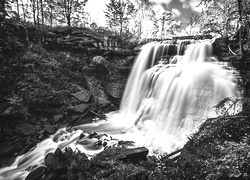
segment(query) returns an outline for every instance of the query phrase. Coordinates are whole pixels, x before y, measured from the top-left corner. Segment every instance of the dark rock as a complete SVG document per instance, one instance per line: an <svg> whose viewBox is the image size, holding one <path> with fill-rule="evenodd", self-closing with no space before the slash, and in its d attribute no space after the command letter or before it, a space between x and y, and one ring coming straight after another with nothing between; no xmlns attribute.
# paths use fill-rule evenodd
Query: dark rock
<svg viewBox="0 0 250 180"><path fill-rule="evenodd" d="M17 156L13 155L7 155L5 154L4 156L0 156L0 168L8 166L11 166L14 162L15 161Z"/></svg>
<svg viewBox="0 0 250 180"><path fill-rule="evenodd" d="M58 126L56 125L50 125L46 124L45 126L44 124L44 129L50 134L55 133L56 129L57 131Z"/></svg>
<svg viewBox="0 0 250 180"><path fill-rule="evenodd" d="M213 47L213 54L217 56L220 56L221 53L228 53L229 50L228 47L229 44L228 37L222 37L218 38L214 41L212 45Z"/></svg>
<svg viewBox="0 0 250 180"><path fill-rule="evenodd" d="M124 88L124 84L122 84L118 82L110 82L109 84L108 82L105 88L105 89L107 93L108 94L113 97L118 99L122 97L122 95Z"/></svg>
<svg viewBox="0 0 250 180"><path fill-rule="evenodd" d="M36 180L42 178L42 177L45 173L46 171L46 167L42 166L40 166L38 167L29 173L27 177L26 176L25 180Z"/></svg>
<svg viewBox="0 0 250 180"><path fill-rule="evenodd" d="M78 104L80 105L75 105L73 108L74 111L77 112L82 113L86 111L86 109L90 106L86 104Z"/></svg>
<svg viewBox="0 0 250 180"><path fill-rule="evenodd" d="M55 156L59 158L62 157L62 152L60 148L57 148L54 154Z"/></svg>
<svg viewBox="0 0 250 180"><path fill-rule="evenodd" d="M22 148L22 149L19 153L19 155L25 154L26 153L31 150L31 149L35 147L36 143L37 142L31 142L27 143L28 145Z"/></svg>
<svg viewBox="0 0 250 180"><path fill-rule="evenodd" d="M81 133L79 139L83 139L81 138L85 137L85 134Z"/></svg>
<svg viewBox="0 0 250 180"><path fill-rule="evenodd" d="M97 155L93 160L94 164L98 164L102 166L105 165L105 166L108 165L112 166L115 160L121 160L125 162L138 162L141 160L145 160L147 159L148 149L144 147L133 148L131 149L122 147L122 148L107 149Z"/></svg>
<svg viewBox="0 0 250 180"><path fill-rule="evenodd" d="M94 102L98 105L100 106L104 106L110 103L106 94L104 91L104 89L101 85L101 81L98 80L92 77L88 76L86 78L90 87L90 90L94 98Z"/></svg>
<svg viewBox="0 0 250 180"><path fill-rule="evenodd" d="M49 167L49 168L56 169L58 165L55 155L52 153L48 153L45 158L45 165Z"/></svg>
<svg viewBox="0 0 250 180"><path fill-rule="evenodd" d="M53 118L55 122L57 122L64 116L61 114L57 114L59 115L54 115Z"/></svg>
<svg viewBox="0 0 250 180"><path fill-rule="evenodd" d="M15 130L17 131L15 132L21 133L25 135L29 135L34 134L34 133L36 130L35 126L30 124L24 123L25 124L20 124L16 126Z"/></svg>
<svg viewBox="0 0 250 180"><path fill-rule="evenodd" d="M79 100L84 102L88 102L89 101L91 96L91 92L85 89L81 89L83 90L76 92L78 93L73 94L73 96L77 98Z"/></svg>
<svg viewBox="0 0 250 180"><path fill-rule="evenodd" d="M95 138L98 134L96 132L92 132L94 133L89 134L88 138L93 139L91 138Z"/></svg>

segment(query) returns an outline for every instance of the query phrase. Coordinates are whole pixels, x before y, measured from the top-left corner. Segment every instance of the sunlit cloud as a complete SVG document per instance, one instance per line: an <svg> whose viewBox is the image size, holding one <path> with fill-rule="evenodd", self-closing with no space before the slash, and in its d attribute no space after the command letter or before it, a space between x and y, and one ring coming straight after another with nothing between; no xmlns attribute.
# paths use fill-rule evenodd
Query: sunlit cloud
<svg viewBox="0 0 250 180"><path fill-rule="evenodd" d="M151 0L155 5L159 5L166 11L173 13L175 18L182 21L188 21L186 20L191 18L190 17L201 12L201 9L197 7L201 0Z"/></svg>
<svg viewBox="0 0 250 180"><path fill-rule="evenodd" d="M174 17L178 17L181 16L182 13L177 9L173 8L171 11L174 15Z"/></svg>

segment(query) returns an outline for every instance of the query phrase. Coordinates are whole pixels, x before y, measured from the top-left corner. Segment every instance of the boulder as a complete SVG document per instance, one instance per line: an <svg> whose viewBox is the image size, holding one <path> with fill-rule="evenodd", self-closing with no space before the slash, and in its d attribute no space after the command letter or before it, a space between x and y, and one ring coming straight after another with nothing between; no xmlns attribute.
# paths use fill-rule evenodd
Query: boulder
<svg viewBox="0 0 250 180"><path fill-rule="evenodd" d="M81 89L83 90L76 92L78 93L72 94L72 95L79 100L84 102L88 102L89 101L91 96L91 92L90 91L83 88Z"/></svg>
<svg viewBox="0 0 250 180"><path fill-rule="evenodd" d="M77 112L82 113L86 111L86 109L90 106L86 104L78 104L80 105L75 105L73 108L74 111Z"/></svg>
<svg viewBox="0 0 250 180"><path fill-rule="evenodd" d="M88 82L90 88L91 94L92 94L94 98L93 98L95 103L99 106L104 106L110 103L106 94L103 87L101 85L101 81L98 80L93 77L89 76L86 76L86 78Z"/></svg>
<svg viewBox="0 0 250 180"><path fill-rule="evenodd" d="M93 164L97 164L101 166L111 165L115 162L114 161L120 160L126 162L138 162L142 160L146 160L147 159L147 155L149 152L150 151L146 148L145 147L131 148L119 147L121 148L113 148L107 149L100 153L95 156L93 160Z"/></svg>
<svg viewBox="0 0 250 180"><path fill-rule="evenodd" d="M104 65L106 61L106 59L104 57L100 56L95 56L94 58L93 56L92 63L95 64L100 64Z"/></svg>
<svg viewBox="0 0 250 180"><path fill-rule="evenodd" d="M25 124L20 124L16 126L15 130L17 130L15 131L24 135L30 135L35 133L36 129L36 128L35 126L30 124L24 123Z"/></svg>
<svg viewBox="0 0 250 180"><path fill-rule="evenodd" d="M124 84L122 84L118 82L110 82L109 84L108 82L105 88L107 94L115 98L119 99L123 96L122 95L124 88Z"/></svg>

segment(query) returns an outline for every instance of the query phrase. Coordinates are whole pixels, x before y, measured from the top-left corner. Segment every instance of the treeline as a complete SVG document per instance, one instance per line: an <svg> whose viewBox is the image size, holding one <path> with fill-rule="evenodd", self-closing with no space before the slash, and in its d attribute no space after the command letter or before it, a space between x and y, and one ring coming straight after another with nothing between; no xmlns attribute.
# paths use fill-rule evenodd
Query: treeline
<svg viewBox="0 0 250 180"><path fill-rule="evenodd" d="M73 27L86 27L94 31L115 37L121 42L130 41L139 42L148 38L159 39L165 39L174 35L179 35L216 34L221 36L228 37L236 34L241 48L241 53L244 54L244 42L248 41L249 34L250 2L247 0L206 0L202 1L197 5L202 9L202 13L190 14L184 21L180 21L174 17L172 9L167 7L160 9L155 8L154 1L146 0L109 0L104 11L106 18L106 27L100 27L98 23L92 20L89 13L85 10L86 5L90 0L6 0L2 0L0 4L0 14L1 22L6 18L15 20L24 24L32 25L39 29L43 27L56 27L60 26ZM181 2L183 11L185 6L190 7L190 2Z"/></svg>
<svg viewBox="0 0 250 180"><path fill-rule="evenodd" d="M46 25L53 26L60 25L66 23L69 27L73 25L76 26L84 26L84 23L87 23L88 21L87 17L89 16L84 10L85 5L88 0L63 0L59 1L49 0L3 0L2 4L4 5L4 10L6 14L10 17L17 20L25 22L32 22L38 29L42 25Z"/></svg>

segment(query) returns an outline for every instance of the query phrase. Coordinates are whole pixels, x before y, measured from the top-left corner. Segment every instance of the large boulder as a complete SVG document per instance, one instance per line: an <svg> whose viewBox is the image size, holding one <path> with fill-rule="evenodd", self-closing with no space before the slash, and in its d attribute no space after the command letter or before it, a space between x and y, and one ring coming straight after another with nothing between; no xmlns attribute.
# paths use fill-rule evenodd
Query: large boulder
<svg viewBox="0 0 250 180"><path fill-rule="evenodd" d="M108 82L105 88L106 93L111 96L117 99L120 99L122 96L125 84L124 84L117 82L110 82L109 84Z"/></svg>
<svg viewBox="0 0 250 180"><path fill-rule="evenodd" d="M88 82L91 93L93 95L94 103L98 106L105 106L110 103L110 100L109 102L108 97L105 92L104 89L101 84L101 81L98 80L93 77L89 76L86 76L86 78Z"/></svg>

